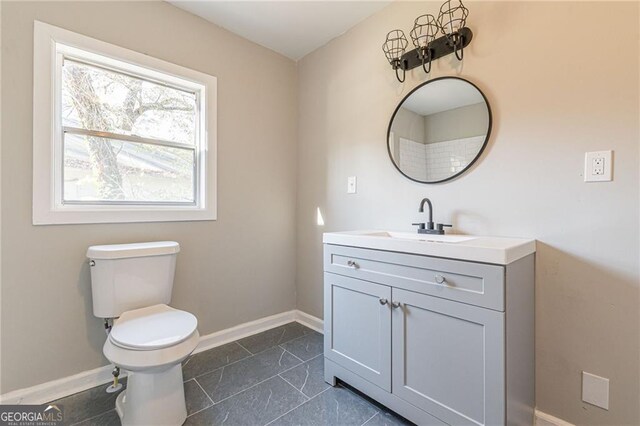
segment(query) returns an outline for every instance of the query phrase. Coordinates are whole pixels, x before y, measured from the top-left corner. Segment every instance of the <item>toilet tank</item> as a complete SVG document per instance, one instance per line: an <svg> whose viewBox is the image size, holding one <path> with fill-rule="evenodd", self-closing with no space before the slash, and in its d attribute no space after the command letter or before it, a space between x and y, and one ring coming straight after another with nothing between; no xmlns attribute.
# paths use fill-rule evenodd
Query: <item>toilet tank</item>
<svg viewBox="0 0 640 426"><path fill-rule="evenodd" d="M160 304L168 304L171 298L175 269L176 256L180 249L178 242L166 241L159 242L90 246L87 251L90 264L94 316L102 318L112 318L119 317L124 311Z"/></svg>

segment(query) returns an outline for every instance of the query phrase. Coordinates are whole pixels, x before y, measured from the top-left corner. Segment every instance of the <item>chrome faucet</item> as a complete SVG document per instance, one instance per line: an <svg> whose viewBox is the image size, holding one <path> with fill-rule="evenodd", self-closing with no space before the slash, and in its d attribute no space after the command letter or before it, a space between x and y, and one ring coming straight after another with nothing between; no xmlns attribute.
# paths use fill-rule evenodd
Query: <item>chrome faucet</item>
<svg viewBox="0 0 640 426"><path fill-rule="evenodd" d="M428 206L428 222L424 223L413 223L414 226L418 226L417 232L421 234L433 234L444 235L444 227L452 227L452 225L439 223L435 224L435 228L434 230L433 213L433 207L431 202L428 198L424 198L421 202L419 208L419 213L423 213L425 204L429 205Z"/></svg>

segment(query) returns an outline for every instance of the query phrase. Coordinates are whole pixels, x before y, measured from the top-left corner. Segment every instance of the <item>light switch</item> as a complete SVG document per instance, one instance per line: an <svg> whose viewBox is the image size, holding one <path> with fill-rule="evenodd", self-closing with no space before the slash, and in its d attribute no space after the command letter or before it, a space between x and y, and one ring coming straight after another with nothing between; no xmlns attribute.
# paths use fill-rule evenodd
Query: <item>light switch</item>
<svg viewBox="0 0 640 426"><path fill-rule="evenodd" d="M591 182L612 181L612 170L613 166L612 159L612 151L598 151L594 152L587 152L585 155L584 180L586 182Z"/></svg>
<svg viewBox="0 0 640 426"><path fill-rule="evenodd" d="M347 189L347 193L350 194L355 194L357 191L357 181L356 176L350 176L349 178L348 176Z"/></svg>
<svg viewBox="0 0 640 426"><path fill-rule="evenodd" d="M588 373L584 371L582 373L582 399L583 401L607 410L609 409L609 379Z"/></svg>

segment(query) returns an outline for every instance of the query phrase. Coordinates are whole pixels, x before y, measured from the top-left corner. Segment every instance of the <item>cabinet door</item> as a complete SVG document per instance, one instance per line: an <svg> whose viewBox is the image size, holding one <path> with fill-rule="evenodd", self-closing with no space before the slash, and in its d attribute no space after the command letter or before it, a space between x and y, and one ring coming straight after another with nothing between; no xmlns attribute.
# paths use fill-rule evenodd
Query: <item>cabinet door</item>
<svg viewBox="0 0 640 426"><path fill-rule="evenodd" d="M500 425L505 423L504 313L394 288L392 298L399 307L393 309L392 318L393 394L426 411L448 424Z"/></svg>
<svg viewBox="0 0 640 426"><path fill-rule="evenodd" d="M325 273L324 325L324 353L326 357L387 391L391 392L391 311L390 307L391 287L329 273Z"/></svg>

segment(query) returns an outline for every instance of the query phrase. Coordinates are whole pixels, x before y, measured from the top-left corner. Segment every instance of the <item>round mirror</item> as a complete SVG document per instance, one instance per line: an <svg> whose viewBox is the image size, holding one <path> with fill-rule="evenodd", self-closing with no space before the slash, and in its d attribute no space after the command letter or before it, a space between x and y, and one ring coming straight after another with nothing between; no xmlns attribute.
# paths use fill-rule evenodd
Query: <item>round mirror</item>
<svg viewBox="0 0 640 426"><path fill-rule="evenodd" d="M389 155L396 168L408 178L421 183L437 183L447 181L461 175L478 159L486 145L490 134L492 118L490 108L485 96L477 87L468 81L457 77L441 77L426 82L411 91L400 103L393 114L389 125L387 137Z"/></svg>

